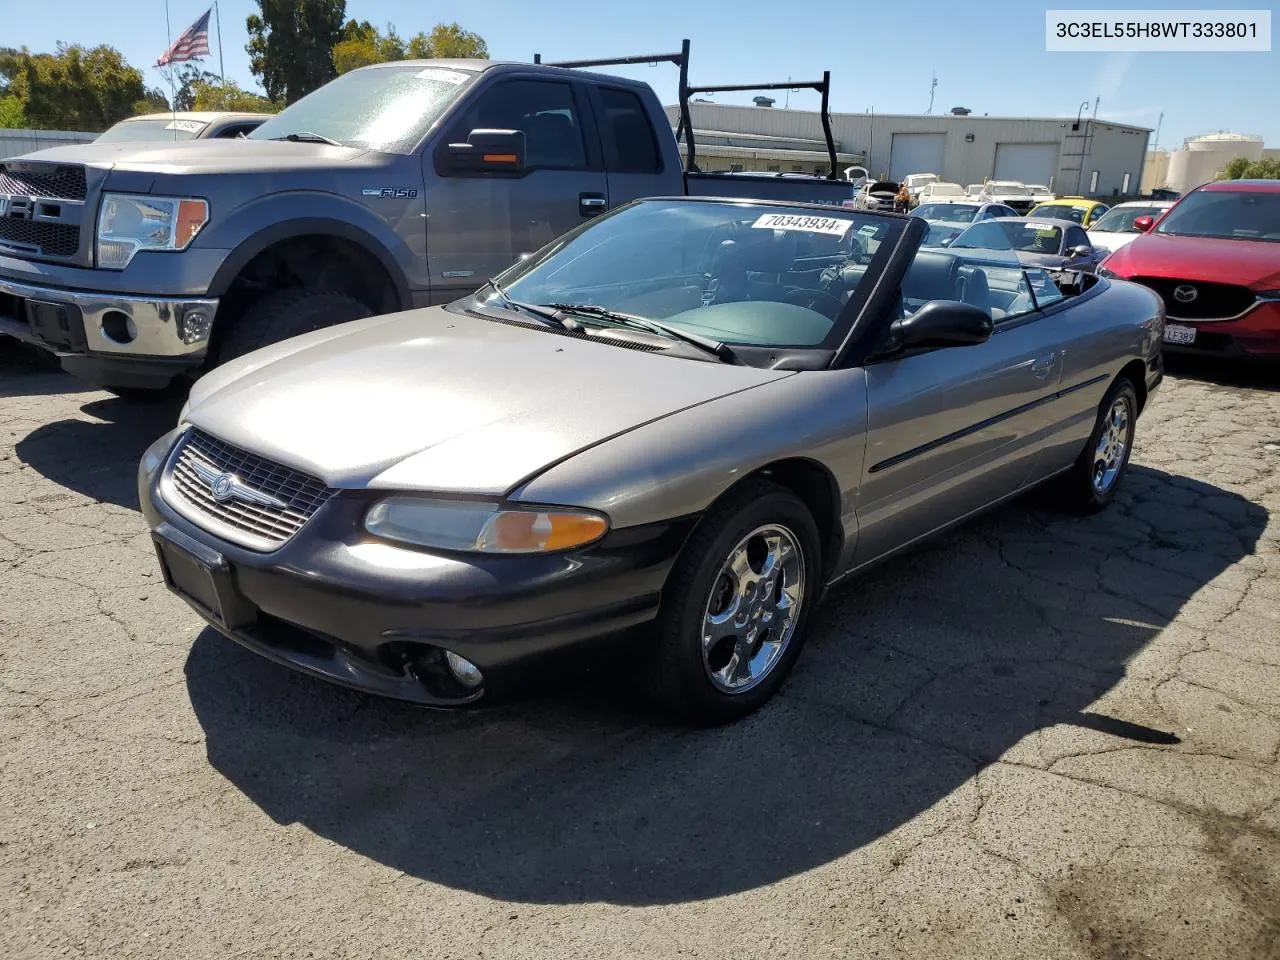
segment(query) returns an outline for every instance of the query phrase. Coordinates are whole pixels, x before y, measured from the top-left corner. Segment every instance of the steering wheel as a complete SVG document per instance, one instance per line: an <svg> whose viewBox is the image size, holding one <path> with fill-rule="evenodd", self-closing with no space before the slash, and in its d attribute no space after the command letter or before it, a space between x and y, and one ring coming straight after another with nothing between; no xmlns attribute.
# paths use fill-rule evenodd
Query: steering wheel
<svg viewBox="0 0 1280 960"><path fill-rule="evenodd" d="M832 295L818 290L796 287L787 290L782 298L783 302L804 307L825 316L833 321L838 317L844 305L839 299Z"/></svg>

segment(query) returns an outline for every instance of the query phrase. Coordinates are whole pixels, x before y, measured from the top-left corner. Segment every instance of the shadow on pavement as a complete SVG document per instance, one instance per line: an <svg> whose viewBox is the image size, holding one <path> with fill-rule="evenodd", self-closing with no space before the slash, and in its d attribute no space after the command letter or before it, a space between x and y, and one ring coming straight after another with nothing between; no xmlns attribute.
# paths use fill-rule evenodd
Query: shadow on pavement
<svg viewBox="0 0 1280 960"><path fill-rule="evenodd" d="M1280 359L1223 358L1190 354L1166 353L1164 358L1166 373L1176 376L1193 378L1224 387L1280 391Z"/></svg>
<svg viewBox="0 0 1280 960"><path fill-rule="evenodd" d="M278 823L301 823L321 836L414 877L508 901L552 903L601 901L637 905L687 902L760 887L832 861L873 841L945 800L985 766L1035 730L1064 722L1143 743L1176 743L1174 734L1090 710L1123 677L1126 665L1207 582L1252 550L1267 520L1266 511L1216 487L1135 466L1117 503L1100 515L1080 521L1014 504L836 591L824 607L799 667L777 700L733 727L693 732L660 727L612 684L576 687L567 694L473 713L434 713L345 691L271 665L209 630L199 636L186 662L187 686L215 768Z"/></svg>
<svg viewBox="0 0 1280 960"><path fill-rule="evenodd" d="M109 396L83 405L80 410L102 422L71 419L50 422L34 430L14 445L19 459L53 482L99 501L137 509L136 475L138 462L149 444L175 424L183 401L176 396L144 403Z"/></svg>
<svg viewBox="0 0 1280 960"><path fill-rule="evenodd" d="M11 338L0 336L0 397L43 396L83 391L89 388L62 372L57 359L50 354Z"/></svg>

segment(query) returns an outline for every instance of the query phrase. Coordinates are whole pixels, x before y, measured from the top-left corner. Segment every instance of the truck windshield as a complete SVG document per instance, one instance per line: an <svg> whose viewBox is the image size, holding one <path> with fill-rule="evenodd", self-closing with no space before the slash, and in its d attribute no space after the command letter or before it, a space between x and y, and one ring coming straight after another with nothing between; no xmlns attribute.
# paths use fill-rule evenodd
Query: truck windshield
<svg viewBox="0 0 1280 960"><path fill-rule="evenodd" d="M169 117L161 117L152 119L122 121L109 128L97 138L95 142L150 142L179 141L193 139L207 126L206 122Z"/></svg>
<svg viewBox="0 0 1280 960"><path fill-rule="evenodd" d="M318 135L344 145L394 153L410 153L437 119L478 74L453 67L431 67L420 63L364 68L343 75L301 99L258 127L249 137L258 140L286 139L292 134Z"/></svg>
<svg viewBox="0 0 1280 960"><path fill-rule="evenodd" d="M610 325L607 312L660 323L711 341L742 346L829 347L852 321L844 307L867 275L874 281L904 228L904 220L841 209L746 202L645 199L574 230L497 278L501 291L486 286L477 294L479 305L496 309L512 303L562 310L584 324Z"/></svg>
<svg viewBox="0 0 1280 960"><path fill-rule="evenodd" d="M1280 192L1241 190L1197 190L1184 197L1160 222L1156 228L1157 233L1183 236L1280 241Z"/></svg>

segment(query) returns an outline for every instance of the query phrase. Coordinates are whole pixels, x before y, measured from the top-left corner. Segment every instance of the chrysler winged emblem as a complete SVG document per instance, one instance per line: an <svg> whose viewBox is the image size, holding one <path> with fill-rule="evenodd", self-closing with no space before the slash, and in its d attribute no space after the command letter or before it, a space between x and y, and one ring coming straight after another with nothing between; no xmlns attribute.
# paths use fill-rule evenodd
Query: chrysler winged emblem
<svg viewBox="0 0 1280 960"><path fill-rule="evenodd" d="M234 499L244 502L284 510L288 505L280 499L248 486L233 473L221 471L199 460L194 459L190 461L193 470L208 486L214 500L221 503Z"/></svg>

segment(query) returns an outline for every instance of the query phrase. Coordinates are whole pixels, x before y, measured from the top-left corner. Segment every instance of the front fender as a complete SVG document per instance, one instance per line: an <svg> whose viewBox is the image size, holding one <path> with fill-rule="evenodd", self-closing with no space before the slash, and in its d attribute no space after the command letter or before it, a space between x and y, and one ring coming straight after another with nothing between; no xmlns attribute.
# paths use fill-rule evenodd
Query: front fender
<svg viewBox="0 0 1280 960"><path fill-rule="evenodd" d="M406 201L380 217L361 204L334 194L309 190L273 194L250 201L221 217L215 207L209 226L197 237L199 246L224 247L232 251L215 274L208 295L221 297L241 270L259 253L281 240L308 235L338 236L357 244L380 261L393 280L402 307L412 306L412 290L428 288L424 229L421 224L419 200Z"/></svg>

